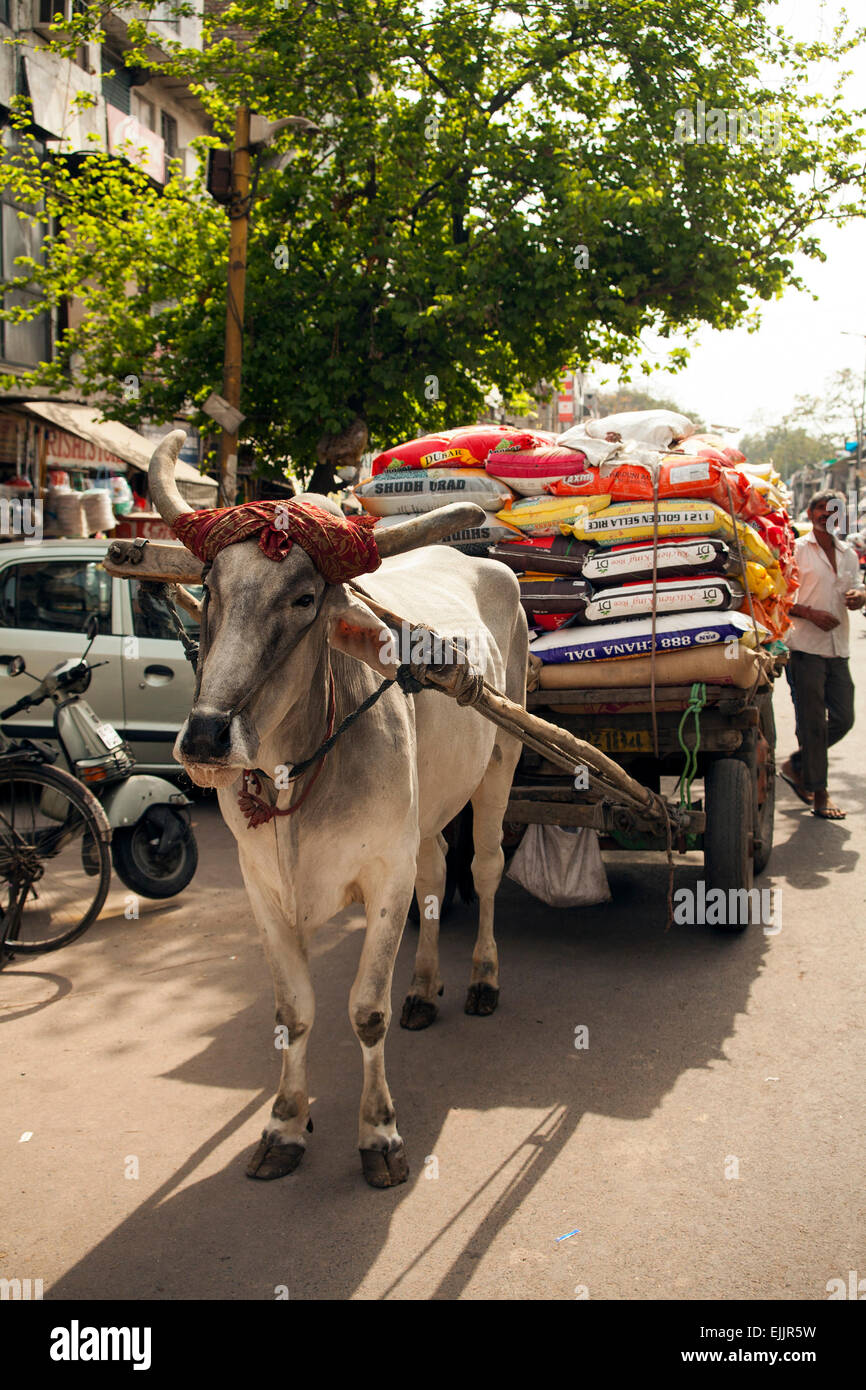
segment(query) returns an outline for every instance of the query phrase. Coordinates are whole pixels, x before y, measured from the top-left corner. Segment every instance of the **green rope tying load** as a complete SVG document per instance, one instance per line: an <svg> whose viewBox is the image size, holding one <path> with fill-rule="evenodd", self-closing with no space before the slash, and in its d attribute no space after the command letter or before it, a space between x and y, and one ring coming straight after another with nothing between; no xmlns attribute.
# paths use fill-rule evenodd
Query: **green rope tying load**
<svg viewBox="0 0 866 1390"><path fill-rule="evenodd" d="M691 786L697 773L699 752L701 739L700 722L700 713L706 704L706 684L698 682L692 685L688 704L679 723L678 730L678 740L685 756L685 764L679 780L680 808L692 810ZM695 738L693 749L687 747L684 738L684 727L690 714L694 716ZM698 837L694 834L687 834L686 842L689 849L697 848Z"/></svg>

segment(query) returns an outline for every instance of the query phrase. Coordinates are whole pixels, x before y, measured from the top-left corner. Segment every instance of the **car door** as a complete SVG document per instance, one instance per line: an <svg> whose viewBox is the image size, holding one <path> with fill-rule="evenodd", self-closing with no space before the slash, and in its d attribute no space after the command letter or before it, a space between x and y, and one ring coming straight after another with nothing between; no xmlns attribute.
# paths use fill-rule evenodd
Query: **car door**
<svg viewBox="0 0 866 1390"><path fill-rule="evenodd" d="M181 770L171 754L175 739L192 706L195 680L193 669L175 632L168 607L163 600L147 601L137 580L124 580L123 623L123 650L124 736L130 744L140 770L177 774ZM182 610L178 609L179 616L192 637L198 637L198 625ZM201 590L193 589L197 597Z"/></svg>
<svg viewBox="0 0 866 1390"><path fill-rule="evenodd" d="M95 613L100 628L89 654L89 662L107 662L93 671L87 697L101 719L120 727L124 717L121 660L121 637L115 622L120 581L113 580L102 567L103 548L91 553L59 553L34 547L30 552L0 557L0 648L5 655L23 655L29 674L40 679L54 666L66 658L82 656L88 643L83 631L88 616ZM53 737L53 703L49 701L4 723L4 730L16 736ZM0 710L35 688L34 682L25 675L14 678L0 676Z"/></svg>

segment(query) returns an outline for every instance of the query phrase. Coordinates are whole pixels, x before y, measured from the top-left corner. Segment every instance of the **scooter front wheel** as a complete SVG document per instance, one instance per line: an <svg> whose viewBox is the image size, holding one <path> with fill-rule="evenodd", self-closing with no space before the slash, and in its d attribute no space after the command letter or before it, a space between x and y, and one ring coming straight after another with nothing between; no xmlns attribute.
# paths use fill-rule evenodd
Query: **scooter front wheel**
<svg viewBox="0 0 866 1390"><path fill-rule="evenodd" d="M191 827L179 812L167 811L179 824L170 844L164 845L164 826L156 825L151 816L145 815L134 827L115 829L111 846L114 869L126 886L142 897L160 899L175 896L187 886L195 874L198 858L196 841Z"/></svg>

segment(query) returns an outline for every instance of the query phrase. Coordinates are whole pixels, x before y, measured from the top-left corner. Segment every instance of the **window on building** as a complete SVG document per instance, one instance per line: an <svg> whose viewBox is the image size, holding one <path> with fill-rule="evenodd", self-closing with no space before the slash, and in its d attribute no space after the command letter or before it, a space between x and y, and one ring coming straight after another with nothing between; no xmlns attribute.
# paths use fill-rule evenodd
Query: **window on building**
<svg viewBox="0 0 866 1390"><path fill-rule="evenodd" d="M21 267L15 264L17 257L24 256L41 263L43 257L44 227L33 218L19 216L19 210L5 194L0 201L0 279L12 279L21 274ZM28 367L51 360L51 333L49 312L44 312L30 320L17 323L0 321L0 359L11 365ZM4 292L3 303L6 308L25 306L34 301L35 292L25 287ZM8 129L4 133L3 146L12 150L18 143Z"/></svg>
<svg viewBox="0 0 866 1390"><path fill-rule="evenodd" d="M131 115L131 102L132 74L125 67L121 57L103 46L102 53L102 93L105 101L126 115Z"/></svg>
<svg viewBox="0 0 866 1390"><path fill-rule="evenodd" d="M178 129L176 119L164 111L161 111L160 131L164 144L165 165L164 178L167 182L170 174L169 161L178 156Z"/></svg>
<svg viewBox="0 0 866 1390"><path fill-rule="evenodd" d="M153 103L140 95L135 94L134 113L137 120L150 131L156 132L156 111Z"/></svg>
<svg viewBox="0 0 866 1390"><path fill-rule="evenodd" d="M11 0L0 0L0 21L7 26L11 26L11 17L10 13L11 7Z"/></svg>
<svg viewBox="0 0 866 1390"><path fill-rule="evenodd" d="M68 21L71 15L82 13L86 7L86 0L35 0L36 24L41 27L48 26L55 22L55 16L59 15L63 19Z"/></svg>
<svg viewBox="0 0 866 1390"><path fill-rule="evenodd" d="M3 627L61 632L82 632L87 617L92 613L98 617L100 635L111 635L111 579L99 561L50 561L13 565L3 570L0 580L0 623Z"/></svg>

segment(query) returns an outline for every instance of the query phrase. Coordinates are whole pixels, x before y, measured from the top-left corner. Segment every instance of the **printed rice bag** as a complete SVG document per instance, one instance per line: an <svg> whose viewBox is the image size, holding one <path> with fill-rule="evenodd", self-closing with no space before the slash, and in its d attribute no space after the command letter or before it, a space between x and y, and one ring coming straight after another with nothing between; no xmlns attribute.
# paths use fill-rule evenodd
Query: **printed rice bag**
<svg viewBox="0 0 866 1390"><path fill-rule="evenodd" d="M513 534L511 539L506 539L492 547L488 558L499 560L517 573L533 571L549 574L579 575L582 571L586 557L591 554L592 547L572 536L526 536Z"/></svg>
<svg viewBox="0 0 866 1390"><path fill-rule="evenodd" d="M658 509L658 535L660 539L704 535L717 535L729 540L737 539L747 557L769 568L774 564L774 558L769 548L751 525L733 521L729 514L714 502L685 501L660 501ZM605 546L621 542L652 541L654 533L653 509L640 502L613 504L595 515L581 516L563 527L579 539ZM594 499L581 499L587 504Z"/></svg>
<svg viewBox="0 0 866 1390"><path fill-rule="evenodd" d="M497 513L497 520L516 527L525 533L539 536L560 534L565 528L566 523L570 524L589 513L607 507L609 497L605 496L580 498L533 497L518 499Z"/></svg>
<svg viewBox="0 0 866 1390"><path fill-rule="evenodd" d="M556 632L543 634L531 642L529 650L545 664L574 663L645 656L653 649L651 614L637 618L595 625L565 627ZM725 642L728 638L737 638L739 645L754 645L754 633L751 620L741 613L728 611L720 613L701 612L658 615L655 621L656 632L655 649L660 652L675 651ZM770 640L768 629L758 626L758 641Z"/></svg>
<svg viewBox="0 0 866 1390"><path fill-rule="evenodd" d="M510 439L526 448L554 441L555 436L545 432L532 432L499 425L474 425L427 435L393 447L377 455L372 464L372 477L386 471L451 467L482 467L489 452L504 439Z"/></svg>
<svg viewBox="0 0 866 1390"><path fill-rule="evenodd" d="M738 609L744 598L744 590L736 580L716 575L706 575L684 579L665 579L658 581L654 589L652 582L638 582L599 591L585 607L585 622L608 622L652 613L654 601L657 614L715 610Z"/></svg>
<svg viewBox="0 0 866 1390"><path fill-rule="evenodd" d="M460 501L472 502L490 512L497 512L512 496L509 489L481 469L444 469L413 470L381 474L355 486L354 493L366 511L374 516L404 515L429 511L450 503Z"/></svg>

